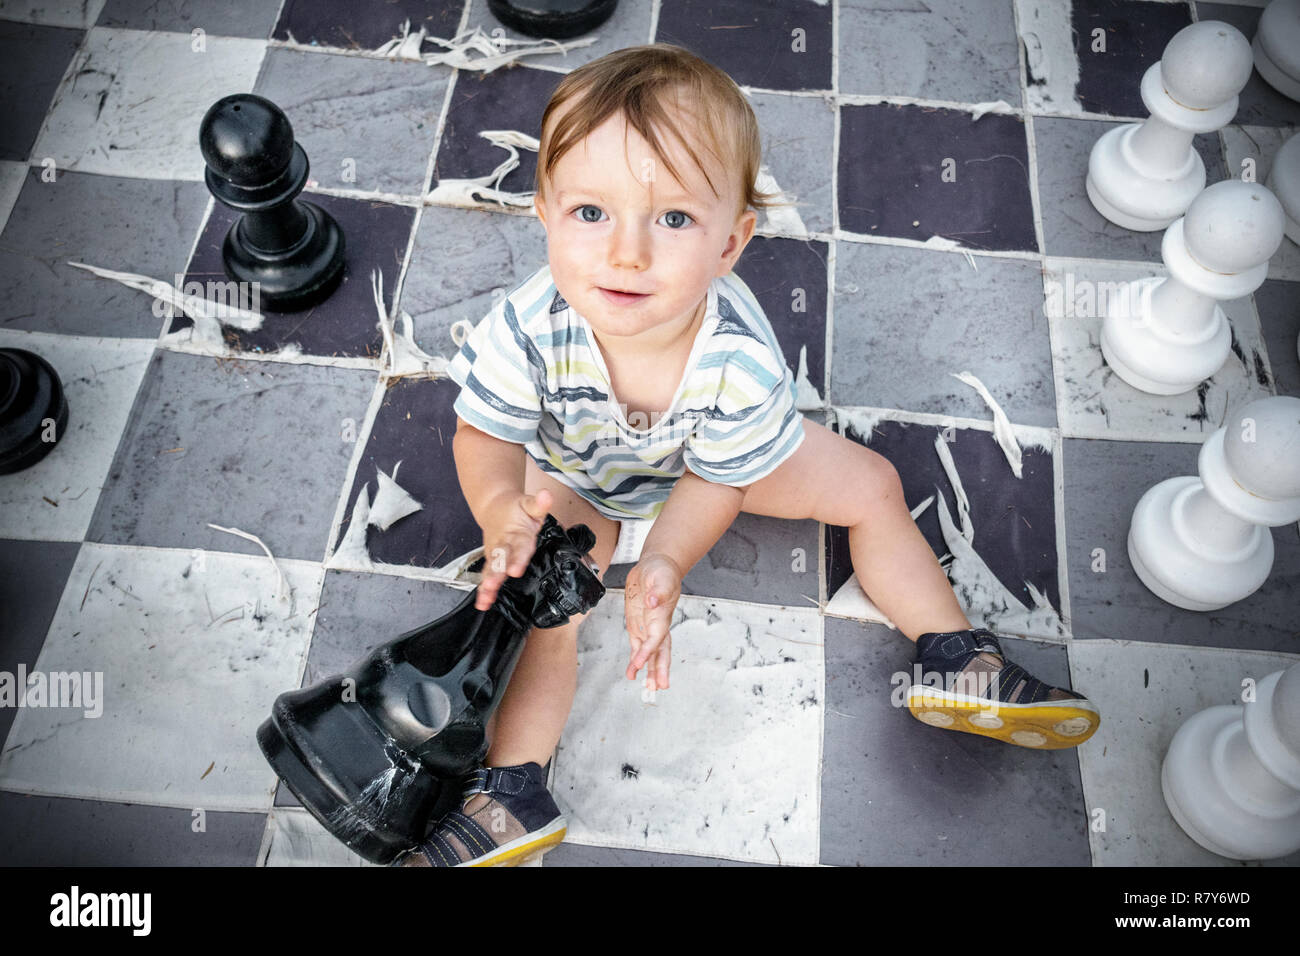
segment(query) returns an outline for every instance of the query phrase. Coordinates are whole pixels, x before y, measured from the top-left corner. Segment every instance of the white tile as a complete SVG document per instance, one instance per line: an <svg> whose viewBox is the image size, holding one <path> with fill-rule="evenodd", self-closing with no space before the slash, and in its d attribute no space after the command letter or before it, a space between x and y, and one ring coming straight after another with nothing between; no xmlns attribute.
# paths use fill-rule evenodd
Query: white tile
<svg viewBox="0 0 1300 956"><path fill-rule="evenodd" d="M275 808L268 818L262 865L273 867L371 867L376 866L355 853L330 833L306 810L297 808Z"/></svg>
<svg viewBox="0 0 1300 956"><path fill-rule="evenodd" d="M1286 140L1292 135L1300 135L1287 128L1250 126L1246 127L1228 126L1222 130L1228 174L1240 178L1249 170L1257 183L1266 185L1275 155ZM1278 250L1270 261L1268 273L1270 279L1300 281L1300 245L1285 237Z"/></svg>
<svg viewBox="0 0 1300 956"><path fill-rule="evenodd" d="M102 672L102 715L88 718L81 709L48 707L19 709L0 761L0 789L179 807L266 812L271 806L277 778L257 746L255 734L279 693L299 686L323 576L320 566L311 562L279 560L292 595L288 606L277 599L279 584L270 560L263 556L163 549L142 549L86 543L81 548L33 672Z"/></svg>
<svg viewBox="0 0 1300 956"><path fill-rule="evenodd" d="M0 18L41 25L88 29L97 21L106 0L6 0L0 7Z"/></svg>
<svg viewBox="0 0 1300 956"><path fill-rule="evenodd" d="M0 347L25 349L41 356L53 366L62 381L70 411L66 434L54 450L34 466L13 474L0 476L0 537L27 540L82 541L93 513L154 346L154 341L65 336L0 329Z"/></svg>
<svg viewBox="0 0 1300 956"><path fill-rule="evenodd" d="M821 743L824 701L824 662L821 621L816 610L756 606L683 595L675 612L670 688L644 702L642 681L628 681L624 675L630 656L620 592L611 592L588 617L579 634L579 683L574 705L556 756L553 793L568 819L568 839L581 844L621 847L775 863L813 864L818 860Z"/></svg>
<svg viewBox="0 0 1300 956"><path fill-rule="evenodd" d="M1066 438L1101 438L1114 440L1201 443L1220 426L1229 411L1250 401L1272 395L1271 389L1258 383L1254 362L1265 353L1258 316L1250 297L1220 303L1246 364L1231 350L1223 366L1210 380L1203 406L1197 388L1172 396L1148 394L1126 383L1106 364L1100 348L1101 300L1109 301L1121 284L1144 277L1168 275L1162 267L1130 263L1101 263L1085 260L1046 259L1044 269L1045 309L1048 313L1061 435Z"/></svg>
<svg viewBox="0 0 1300 956"><path fill-rule="evenodd" d="M1077 97L1080 68L1074 45L1070 6L1049 0L1014 0L1016 20L1024 49L1024 70L1028 85L1024 87L1025 106L1032 112L1067 114L1083 113L1083 108Z"/></svg>
<svg viewBox="0 0 1300 956"><path fill-rule="evenodd" d="M194 51L190 34L98 28L92 29L68 68L31 154L34 162L51 156L60 168L125 177L202 180L204 166L199 147L199 124L210 106L225 95L252 90L265 50L265 41L207 36L204 51Z"/></svg>
<svg viewBox="0 0 1300 956"><path fill-rule="evenodd" d="M1167 809L1161 789L1161 767L1173 735L1191 716L1214 705L1240 704L1243 678L1259 679L1288 666L1297 658L1268 653L1105 641L1075 641L1069 649L1073 686L1100 704L1103 717L1098 731L1078 751L1089 820L1098 820L1097 809L1105 811L1105 831L1089 828L1094 865L1135 866L1239 865L1203 849L1183 832Z"/></svg>
<svg viewBox="0 0 1300 956"><path fill-rule="evenodd" d="M28 166L24 163L8 161L0 161L0 233L5 226L27 176Z"/></svg>

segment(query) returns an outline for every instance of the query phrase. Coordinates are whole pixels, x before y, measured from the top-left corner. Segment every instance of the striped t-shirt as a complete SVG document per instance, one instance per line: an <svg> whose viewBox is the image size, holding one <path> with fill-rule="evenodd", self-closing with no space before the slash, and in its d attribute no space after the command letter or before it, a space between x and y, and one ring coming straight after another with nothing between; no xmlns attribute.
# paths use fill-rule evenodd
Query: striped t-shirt
<svg viewBox="0 0 1300 956"><path fill-rule="evenodd" d="M611 518L655 517L685 469L709 481L743 487L765 476L794 453L804 437L803 418L796 408L794 380L770 325L751 291L734 272L710 282L704 318L669 410L648 419L634 412L630 423L612 393L608 371L589 323L560 297L547 264L510 292L474 327L449 365L449 375L461 388L453 409L466 423L505 441L522 444L538 466L590 502L602 514Z"/></svg>

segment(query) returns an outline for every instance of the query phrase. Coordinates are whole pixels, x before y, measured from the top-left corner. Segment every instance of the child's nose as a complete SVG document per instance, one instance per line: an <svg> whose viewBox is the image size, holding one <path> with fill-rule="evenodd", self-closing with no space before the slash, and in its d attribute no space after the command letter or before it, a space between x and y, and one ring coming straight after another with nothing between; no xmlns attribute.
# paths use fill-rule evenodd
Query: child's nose
<svg viewBox="0 0 1300 956"><path fill-rule="evenodd" d="M613 231L609 255L610 265L614 267L642 270L648 266L650 257L649 248L649 237L637 224L630 222L623 222Z"/></svg>

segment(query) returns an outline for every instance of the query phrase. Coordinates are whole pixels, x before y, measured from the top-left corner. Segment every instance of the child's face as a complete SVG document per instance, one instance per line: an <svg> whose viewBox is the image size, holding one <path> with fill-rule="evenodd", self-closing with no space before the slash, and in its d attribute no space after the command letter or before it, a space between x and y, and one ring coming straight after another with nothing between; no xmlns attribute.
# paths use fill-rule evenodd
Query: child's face
<svg viewBox="0 0 1300 956"><path fill-rule="evenodd" d="M593 327L605 345L651 346L667 344L691 325L714 277L728 274L753 233L756 215L748 210L738 217L739 179L735 172L710 168L710 176L723 194L715 197L705 178L681 146L664 135L664 145L685 183L672 176L644 139L618 113L563 156L534 207L547 232L549 261L557 290ZM643 293L637 299L613 297L610 291Z"/></svg>

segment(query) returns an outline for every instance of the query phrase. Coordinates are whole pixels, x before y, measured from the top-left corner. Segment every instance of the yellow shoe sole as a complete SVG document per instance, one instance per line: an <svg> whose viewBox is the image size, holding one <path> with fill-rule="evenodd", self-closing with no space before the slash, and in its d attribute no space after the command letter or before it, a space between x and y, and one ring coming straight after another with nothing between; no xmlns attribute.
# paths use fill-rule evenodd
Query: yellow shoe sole
<svg viewBox="0 0 1300 956"><path fill-rule="evenodd" d="M567 828L561 818L558 829L549 829L526 835L513 843L504 845L486 856L460 865L469 867L517 866L542 855L549 850L562 843L567 832Z"/></svg>
<svg viewBox="0 0 1300 956"><path fill-rule="evenodd" d="M1007 704L950 692L927 686L915 686L909 689L906 704L913 717L930 726L990 737L1013 745L1039 750L1064 749L1080 745L1094 734L1100 723L1100 715L1090 702L1082 700L1028 704Z"/></svg>

